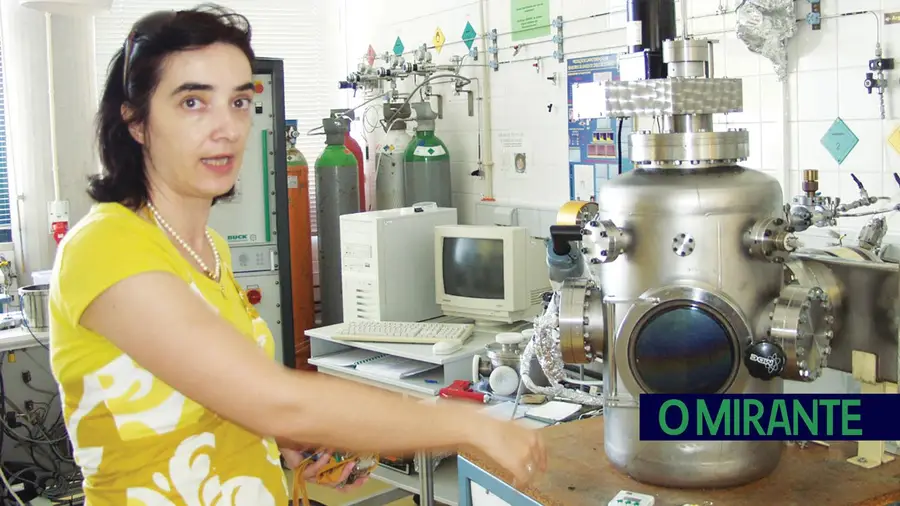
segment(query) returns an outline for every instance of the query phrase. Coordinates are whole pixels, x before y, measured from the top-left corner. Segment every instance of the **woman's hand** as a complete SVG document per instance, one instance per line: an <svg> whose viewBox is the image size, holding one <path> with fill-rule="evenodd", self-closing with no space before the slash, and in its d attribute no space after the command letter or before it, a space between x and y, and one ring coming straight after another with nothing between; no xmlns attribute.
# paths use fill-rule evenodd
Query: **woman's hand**
<svg viewBox="0 0 900 506"><path fill-rule="evenodd" d="M332 456L330 452L320 452L316 461L310 463L304 470L301 477L304 481L316 483L316 477L321 470L330 462ZM281 448L281 453L288 468L292 470L296 469L306 458L303 451L301 451L285 448ZM344 465L340 479L335 483L345 483L356 467L354 463ZM356 479L353 483L340 487L336 487L343 491L352 490L364 484L368 478L367 476Z"/></svg>
<svg viewBox="0 0 900 506"><path fill-rule="evenodd" d="M284 460L285 464L288 469L293 470L297 468L301 464L305 458L302 451L288 448L280 447L279 449ZM315 466L319 463L314 463Z"/></svg>
<svg viewBox="0 0 900 506"><path fill-rule="evenodd" d="M492 418L479 432L477 447L512 474L516 482L521 483L531 481L537 473L546 471L547 459L546 450L539 430L525 428L513 422L498 421Z"/></svg>

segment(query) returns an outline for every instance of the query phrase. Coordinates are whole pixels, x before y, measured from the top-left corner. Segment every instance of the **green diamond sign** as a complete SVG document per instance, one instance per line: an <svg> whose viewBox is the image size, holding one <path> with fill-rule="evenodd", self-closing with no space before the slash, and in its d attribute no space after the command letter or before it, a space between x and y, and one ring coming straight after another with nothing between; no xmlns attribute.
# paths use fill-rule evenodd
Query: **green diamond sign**
<svg viewBox="0 0 900 506"><path fill-rule="evenodd" d="M842 119L838 118L832 125L822 138L821 143L825 148L838 163L842 164L858 143L859 139L850 129Z"/></svg>
<svg viewBox="0 0 900 506"><path fill-rule="evenodd" d="M399 56L403 54L405 47L400 37L398 36L393 47L393 51L395 55Z"/></svg>
<svg viewBox="0 0 900 506"><path fill-rule="evenodd" d="M428 154L433 155L435 151L433 148L429 148L428 150Z"/></svg>
<svg viewBox="0 0 900 506"><path fill-rule="evenodd" d="M470 50L477 36L477 33L469 21L467 23L462 35L462 39L465 43Z"/></svg>

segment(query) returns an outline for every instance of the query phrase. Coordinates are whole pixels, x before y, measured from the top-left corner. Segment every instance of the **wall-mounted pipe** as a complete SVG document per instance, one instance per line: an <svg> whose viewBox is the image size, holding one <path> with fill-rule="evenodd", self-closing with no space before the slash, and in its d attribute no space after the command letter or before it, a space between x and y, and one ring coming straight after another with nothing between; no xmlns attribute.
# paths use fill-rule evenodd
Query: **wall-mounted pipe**
<svg viewBox="0 0 900 506"><path fill-rule="evenodd" d="M482 83L483 87L482 102L483 115L482 122L484 130L483 136L484 146L484 165L483 170L485 185L483 200L494 201L493 180L493 172L494 166L493 157L492 108L490 99L486 98L490 96L491 90L490 77L491 71L486 64L482 64ZM488 18L487 13L487 0L480 0L480 28L482 35L482 44L481 51L485 62L488 56L487 49Z"/></svg>
<svg viewBox="0 0 900 506"><path fill-rule="evenodd" d="M54 201L57 202L61 200L61 194L58 149L57 151L56 108L54 74L54 63L52 33L52 16L49 12L45 12L45 18L47 61L48 83L49 117L49 135L51 162L51 169L54 192Z"/></svg>
<svg viewBox="0 0 900 506"><path fill-rule="evenodd" d="M576 22L594 20L601 17L626 11L623 9L614 9L607 11L570 19L563 19L564 25ZM414 50L404 52L400 56L414 55L418 49L432 50L437 48L433 45L426 44ZM375 60L382 61L387 61L395 56L391 53L376 55ZM547 37L546 39L527 42L527 45L532 45L544 43L553 43L552 37ZM466 43L462 40L457 40L453 41L447 41L441 46L443 48ZM554 24L549 24L536 26L532 29L552 28ZM355 58L359 61L365 61L369 58L367 54L363 54ZM499 36L510 35L517 32L513 31L501 32L494 35Z"/></svg>

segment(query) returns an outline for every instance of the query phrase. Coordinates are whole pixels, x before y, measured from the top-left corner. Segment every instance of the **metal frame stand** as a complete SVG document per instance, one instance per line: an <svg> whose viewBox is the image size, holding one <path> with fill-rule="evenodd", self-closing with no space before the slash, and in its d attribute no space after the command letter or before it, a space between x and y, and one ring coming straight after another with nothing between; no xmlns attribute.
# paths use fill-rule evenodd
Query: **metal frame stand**
<svg viewBox="0 0 900 506"><path fill-rule="evenodd" d="M417 457L419 464L420 489L419 498L419 506L435 506L434 487L434 468L433 458L431 454L427 452L418 452Z"/></svg>

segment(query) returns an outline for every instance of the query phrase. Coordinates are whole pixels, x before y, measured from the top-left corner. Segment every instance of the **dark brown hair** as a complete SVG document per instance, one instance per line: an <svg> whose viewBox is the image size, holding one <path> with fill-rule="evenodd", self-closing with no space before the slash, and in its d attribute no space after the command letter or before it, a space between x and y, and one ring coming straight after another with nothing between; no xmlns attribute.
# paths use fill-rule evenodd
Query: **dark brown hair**
<svg viewBox="0 0 900 506"><path fill-rule="evenodd" d="M136 22L121 48L111 60L96 120L100 159L103 166L103 173L89 178L88 194L97 202L117 202L135 210L145 205L149 197L143 148L130 134L129 124L146 123L149 116L150 100L160 81L160 71L166 57L177 52L205 47L217 43L230 44L240 49L252 63L254 56L251 43L251 28L246 18L217 5L205 4L192 9L179 11L161 11L150 14ZM134 114L128 121L122 118L122 104L127 104ZM213 201L233 194L233 189Z"/></svg>

